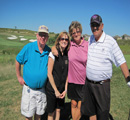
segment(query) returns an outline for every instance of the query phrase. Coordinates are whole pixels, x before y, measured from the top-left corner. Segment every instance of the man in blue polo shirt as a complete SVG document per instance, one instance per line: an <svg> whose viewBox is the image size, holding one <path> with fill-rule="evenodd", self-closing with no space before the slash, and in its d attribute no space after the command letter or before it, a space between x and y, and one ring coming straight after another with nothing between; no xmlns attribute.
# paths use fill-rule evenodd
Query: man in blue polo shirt
<svg viewBox="0 0 130 120"><path fill-rule="evenodd" d="M17 78L19 82L23 87L23 90L21 104L21 112L26 118L26 120L32 120L33 115L35 114L35 118L36 120L40 120L41 115L45 112L46 104L46 103L45 84L47 79L47 71L48 57L49 53L51 50L46 44L47 41L49 37L48 32L49 34L48 29L46 26L43 25L39 27L38 32L36 36L37 37L37 41L32 43L30 43L24 46L23 48L18 54L16 58L16 72ZM24 65L23 70L23 78L21 75L21 65Z"/></svg>

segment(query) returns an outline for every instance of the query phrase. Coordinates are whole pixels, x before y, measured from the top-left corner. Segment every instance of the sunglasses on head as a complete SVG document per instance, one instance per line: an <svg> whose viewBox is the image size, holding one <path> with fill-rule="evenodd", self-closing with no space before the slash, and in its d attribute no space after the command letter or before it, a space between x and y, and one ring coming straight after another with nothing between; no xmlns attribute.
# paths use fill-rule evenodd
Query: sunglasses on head
<svg viewBox="0 0 130 120"><path fill-rule="evenodd" d="M69 39L67 38L62 38L59 40L61 40L64 41L62 40L69 41Z"/></svg>

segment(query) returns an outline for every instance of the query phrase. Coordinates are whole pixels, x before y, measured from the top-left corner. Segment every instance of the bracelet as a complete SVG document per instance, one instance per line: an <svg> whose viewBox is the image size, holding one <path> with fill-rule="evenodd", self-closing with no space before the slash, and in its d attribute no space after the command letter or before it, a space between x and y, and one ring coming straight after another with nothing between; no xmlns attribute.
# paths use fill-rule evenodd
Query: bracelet
<svg viewBox="0 0 130 120"><path fill-rule="evenodd" d="M130 77L129 75L126 79L127 83L128 82L130 81Z"/></svg>

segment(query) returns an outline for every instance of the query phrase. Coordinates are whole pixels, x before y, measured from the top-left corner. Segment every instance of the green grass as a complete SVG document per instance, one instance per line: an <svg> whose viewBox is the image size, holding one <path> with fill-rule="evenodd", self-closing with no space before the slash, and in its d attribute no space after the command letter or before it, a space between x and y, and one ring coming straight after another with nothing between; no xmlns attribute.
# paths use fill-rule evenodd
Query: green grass
<svg viewBox="0 0 130 120"><path fill-rule="evenodd" d="M130 101L129 103L130 97L130 89L126 84L124 77L122 74L121 70L119 69L121 68L118 68L114 67L113 70L113 76L111 80L111 110L110 112L115 119L116 120L127 120L128 118L129 111L130 107ZM130 60L130 55L129 58Z"/></svg>
<svg viewBox="0 0 130 120"><path fill-rule="evenodd" d="M28 43L28 41L19 41L19 39L15 40L7 40L7 36L14 35L21 36L21 35L26 37L28 39L36 38L33 32L27 33L25 35L18 33L1 31L1 28L0 31L0 120L23 120L24 118L21 114L20 109L21 105L20 107L22 92L22 87L19 83L16 77L15 70L15 58L17 54L21 49L24 45ZM113 66L113 76L111 80L111 107L110 112L114 118L114 120L127 120L128 118L129 111L130 107L130 89L126 84L125 80L120 69ZM130 69L130 53L129 47L130 45L130 41L125 42L119 41L119 44L124 54L127 61L128 66ZM55 34L50 34L50 40L53 39L55 39ZM66 102L68 102L70 101L66 96Z"/></svg>
<svg viewBox="0 0 130 120"><path fill-rule="evenodd" d="M117 41L120 47L124 54L126 54L130 55L130 49L129 48L130 44L130 40L121 40Z"/></svg>
<svg viewBox="0 0 130 120"><path fill-rule="evenodd" d="M0 64L0 103L0 120L23 120L24 118L20 113L20 107L22 91L22 87L18 82L15 73L15 64L13 63L8 63L4 64ZM129 103L130 97L130 89L126 84L120 68L116 68L114 65L113 70L113 76L111 82L111 108L110 112L114 118L116 120L127 120L129 112L130 106L130 101ZM127 57L125 56L128 61L130 60L130 55L127 55ZM66 102L70 101L66 96ZM130 64L128 65L129 67L130 65ZM10 58L13 59L15 58ZM14 57L13 55L12 57Z"/></svg>
<svg viewBox="0 0 130 120"><path fill-rule="evenodd" d="M125 55L125 58L127 61L128 68L130 69L130 55Z"/></svg>
<svg viewBox="0 0 130 120"><path fill-rule="evenodd" d="M0 38L0 43L1 41L0 45L3 46L3 45L6 46L14 46L12 47L17 46L21 46L25 45L21 42L19 42L15 40L6 40L2 38Z"/></svg>
<svg viewBox="0 0 130 120"><path fill-rule="evenodd" d="M5 64L7 65L0 64L0 96L1 94L0 99L0 120L22 120L23 118L23 116L21 116L20 111L20 105L21 97L22 87L18 82L16 78L15 71L15 65L13 64Z"/></svg>

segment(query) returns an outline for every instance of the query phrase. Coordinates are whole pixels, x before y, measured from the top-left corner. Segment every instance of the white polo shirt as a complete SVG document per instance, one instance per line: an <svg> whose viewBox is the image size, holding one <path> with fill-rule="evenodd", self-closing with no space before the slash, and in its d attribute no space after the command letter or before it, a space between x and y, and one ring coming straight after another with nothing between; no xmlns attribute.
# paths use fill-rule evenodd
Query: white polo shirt
<svg viewBox="0 0 130 120"><path fill-rule="evenodd" d="M112 77L112 63L114 63L117 67L126 62L126 61L121 50L118 45L115 39L108 35L103 32L101 37L100 38L96 43L95 39L93 34L89 39L88 56L87 64L86 69L86 74L88 79L95 81L99 81L109 79Z"/></svg>

